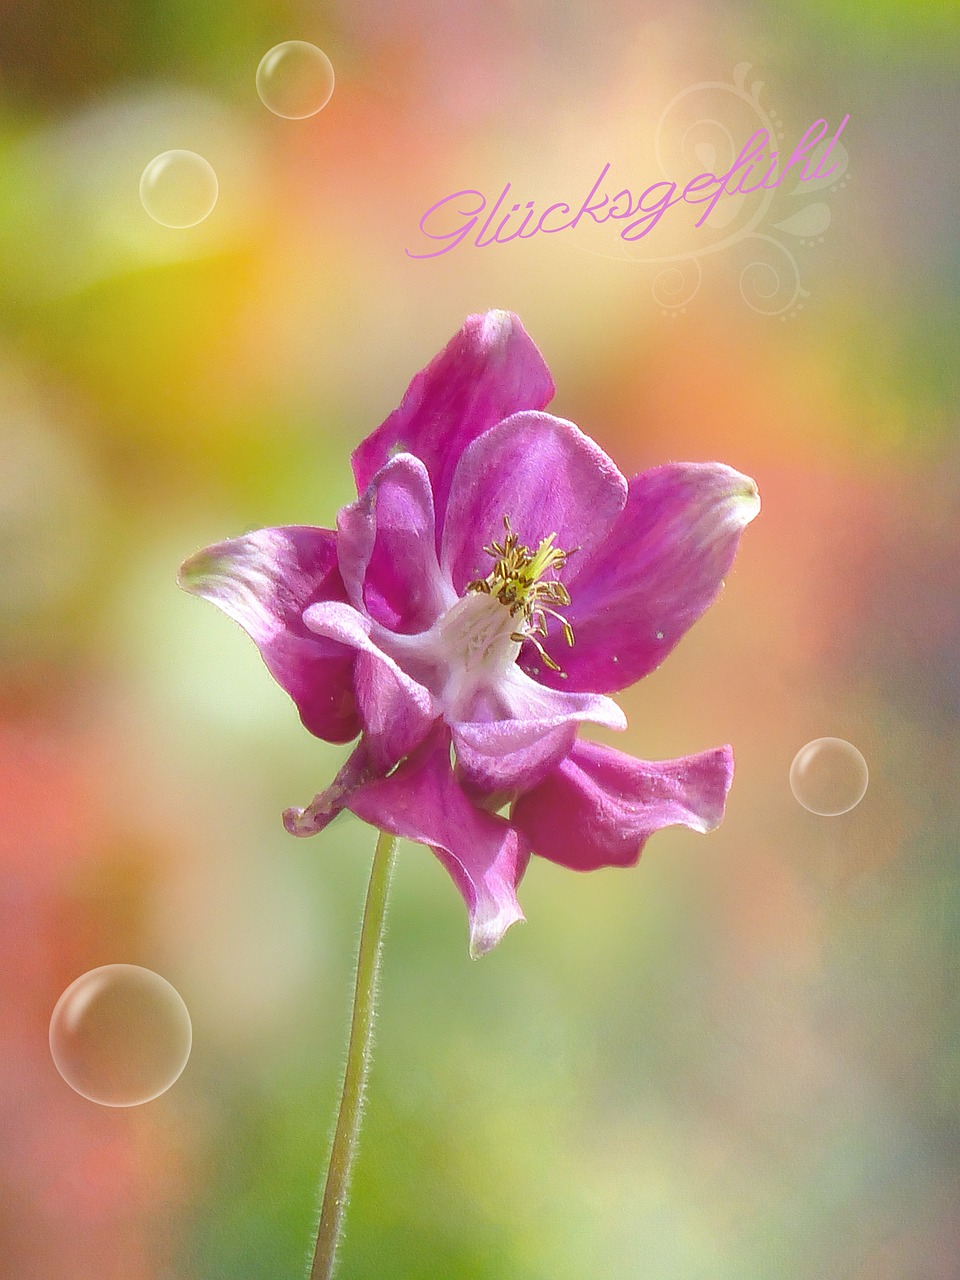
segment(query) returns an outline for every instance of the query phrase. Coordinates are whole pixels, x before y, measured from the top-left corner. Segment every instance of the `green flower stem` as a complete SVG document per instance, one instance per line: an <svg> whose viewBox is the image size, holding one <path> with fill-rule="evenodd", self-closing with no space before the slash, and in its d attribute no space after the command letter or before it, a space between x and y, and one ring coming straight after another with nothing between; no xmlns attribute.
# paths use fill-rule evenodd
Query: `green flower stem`
<svg viewBox="0 0 960 1280"><path fill-rule="evenodd" d="M328 1170L322 1199L319 1226L309 1280L329 1280L334 1270L336 1249L346 1202L350 1171L358 1140L363 1099L371 1058L377 989L387 899L397 839L386 832L381 832L376 846L362 922L349 1044L342 1092Z"/></svg>

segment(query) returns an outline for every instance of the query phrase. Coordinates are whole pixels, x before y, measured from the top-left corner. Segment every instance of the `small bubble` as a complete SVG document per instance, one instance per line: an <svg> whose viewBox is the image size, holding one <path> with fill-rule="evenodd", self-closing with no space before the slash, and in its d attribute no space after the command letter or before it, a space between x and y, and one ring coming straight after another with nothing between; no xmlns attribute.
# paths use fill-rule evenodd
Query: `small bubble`
<svg viewBox="0 0 960 1280"><path fill-rule="evenodd" d="M127 1107L149 1102L164 1093L180 1077L190 1055L193 1031L188 1011L177 990L159 974L131 964L112 964L94 969L77 978L62 994L53 1011L49 1031L50 1052L61 1076L77 1093L91 1101L110 1107Z"/></svg>
<svg viewBox="0 0 960 1280"><path fill-rule="evenodd" d="M217 202L218 194L218 182L213 167L201 156L189 150L169 150L155 157L145 168L140 180L140 198L146 212L158 223L169 228L184 229L197 225L208 217Z"/></svg>
<svg viewBox="0 0 960 1280"><path fill-rule="evenodd" d="M836 816L850 811L861 801L867 789L869 776L866 761L857 748L841 738L824 737L809 742L796 755L790 769L790 786L797 801L810 812L823 816Z"/></svg>
<svg viewBox="0 0 960 1280"><path fill-rule="evenodd" d="M657 640L664 640L664 632L658 629L655 634Z"/></svg>
<svg viewBox="0 0 960 1280"><path fill-rule="evenodd" d="M286 119L304 119L317 114L330 100L334 87L334 69L327 55L317 47L305 41L295 40L280 43L269 50L260 61L256 75L256 87L262 102L273 113Z"/></svg>

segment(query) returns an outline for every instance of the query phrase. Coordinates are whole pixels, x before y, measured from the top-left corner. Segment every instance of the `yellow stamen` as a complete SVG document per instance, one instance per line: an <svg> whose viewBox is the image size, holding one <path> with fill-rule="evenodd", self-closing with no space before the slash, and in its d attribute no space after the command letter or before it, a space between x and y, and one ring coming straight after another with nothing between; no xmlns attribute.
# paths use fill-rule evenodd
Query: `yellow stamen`
<svg viewBox="0 0 960 1280"><path fill-rule="evenodd" d="M535 552L521 543L510 527L509 517L503 516L505 534L501 542L495 542L483 548L495 561L492 571L486 578L469 583L466 590L483 592L495 596L512 614L521 618L521 624L511 638L519 644L528 639L534 644L547 666L563 675L560 667L545 651L537 636L547 637L546 614L559 620L567 645L574 645L574 635L570 623L555 610L554 605L566 606L570 605L570 596L564 585L554 578L544 579L543 575L551 570L558 572L563 569L569 556L579 549L564 550L554 546L555 532L541 540Z"/></svg>

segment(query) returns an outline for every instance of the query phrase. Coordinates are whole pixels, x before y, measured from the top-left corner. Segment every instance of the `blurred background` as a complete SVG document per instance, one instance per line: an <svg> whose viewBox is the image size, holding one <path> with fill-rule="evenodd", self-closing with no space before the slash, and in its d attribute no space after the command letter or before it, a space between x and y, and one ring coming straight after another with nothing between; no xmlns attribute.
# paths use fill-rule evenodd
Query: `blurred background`
<svg viewBox="0 0 960 1280"><path fill-rule="evenodd" d="M479 964L469 961L463 903L429 850L403 846L393 891L374 1074L339 1275L354 1280L949 1280L960 1275L960 787L960 465L956 349L960 263L955 213L960 12L951 0L681 3L353 0L317 5L241 0L3 0L0 25L0 1275L11 1280L266 1280L303 1274L341 1070L351 970L374 834L349 817L312 842L291 840L278 815L325 785L347 752L312 739L238 627L175 587L177 565L199 546L266 524L328 524L353 493L347 456L472 311L514 309L547 358L559 390L551 408L592 434L628 474L670 459L721 460L757 477L764 503L720 599L659 671L621 697L632 726L616 745L654 760L732 742L738 767L724 826L707 838L679 828L654 836L638 868L580 876L535 858L520 890L528 920ZM791 145L818 116L835 125L849 112L838 180L731 203L700 231L687 214L631 247L605 226L415 261L424 210L454 190L514 188L517 202L581 200L605 162L635 193L664 176L708 170L766 120ZM115 1111L77 1097L53 1068L46 1029L60 991L88 968L119 961L148 966L178 987L194 1019L194 1053L180 1082L150 1105ZM822 735L851 740L871 768L865 800L842 817L815 817L794 800L787 777L795 752ZM318 44L337 71L333 99L312 119L280 119L258 100L254 74L265 51L291 38ZM201 153L220 179L217 207L196 227L175 231L146 216L137 188L147 162L173 147Z"/></svg>

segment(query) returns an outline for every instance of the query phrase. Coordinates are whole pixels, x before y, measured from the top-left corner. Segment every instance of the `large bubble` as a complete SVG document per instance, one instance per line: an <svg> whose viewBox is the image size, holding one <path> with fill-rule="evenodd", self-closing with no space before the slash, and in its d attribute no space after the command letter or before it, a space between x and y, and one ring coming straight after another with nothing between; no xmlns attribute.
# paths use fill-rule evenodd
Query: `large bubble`
<svg viewBox="0 0 960 1280"><path fill-rule="evenodd" d="M164 978L149 969L129 964L113 964L92 969L75 980L61 995L51 1017L49 1036L52 1058L63 1079L82 1097L109 1107L130 1107L151 1101L171 1087L186 1066L192 1045L192 1025L186 1005L174 987Z"/></svg>

